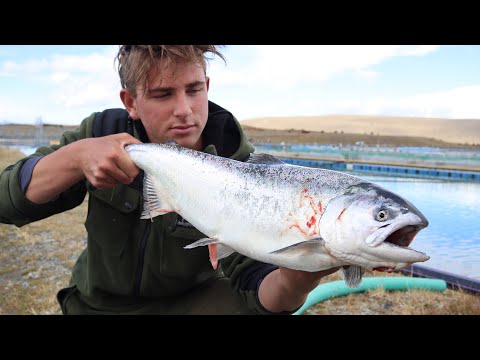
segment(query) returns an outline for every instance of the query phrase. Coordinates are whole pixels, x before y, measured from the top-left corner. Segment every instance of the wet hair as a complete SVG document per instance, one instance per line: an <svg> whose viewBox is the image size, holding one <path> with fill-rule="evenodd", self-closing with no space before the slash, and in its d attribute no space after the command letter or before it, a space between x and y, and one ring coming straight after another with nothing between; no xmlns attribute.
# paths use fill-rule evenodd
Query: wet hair
<svg viewBox="0 0 480 360"><path fill-rule="evenodd" d="M147 91L148 87L148 73L154 66L157 67L157 71L165 71L174 70L177 63L181 61L185 61L200 65L206 73L207 61L211 59L216 55L226 62L225 58L219 50L221 46L209 45L121 45L115 60L117 63L121 86L129 91L132 96L136 96L136 91L138 84ZM208 57L209 52L213 57Z"/></svg>

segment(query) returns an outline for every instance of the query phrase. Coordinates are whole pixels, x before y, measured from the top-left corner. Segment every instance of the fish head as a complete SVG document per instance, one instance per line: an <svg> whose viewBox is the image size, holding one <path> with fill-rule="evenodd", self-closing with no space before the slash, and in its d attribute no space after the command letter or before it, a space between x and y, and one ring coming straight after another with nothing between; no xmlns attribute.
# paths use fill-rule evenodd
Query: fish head
<svg viewBox="0 0 480 360"><path fill-rule="evenodd" d="M342 194L331 199L328 203L320 220L320 231L326 246L333 256L343 261L347 264L360 266L364 268L385 271L393 271L413 263L426 261L430 258L425 254L410 248L409 245L420 230L428 226L428 220L413 204L406 199L373 183L365 182L350 187Z"/></svg>

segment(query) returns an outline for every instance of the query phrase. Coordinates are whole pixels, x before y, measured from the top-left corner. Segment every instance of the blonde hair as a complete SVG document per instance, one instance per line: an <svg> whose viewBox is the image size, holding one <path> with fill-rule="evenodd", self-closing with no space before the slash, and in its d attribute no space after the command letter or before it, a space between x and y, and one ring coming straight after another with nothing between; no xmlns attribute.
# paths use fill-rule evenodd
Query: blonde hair
<svg viewBox="0 0 480 360"><path fill-rule="evenodd" d="M155 65L158 71L167 71L175 68L176 64L180 61L185 61L200 65L206 72L206 67L207 61L211 59L207 57L208 53L213 54L212 58L217 54L225 63L226 61L218 48L222 46L208 45L121 45L115 60L118 64L118 71L122 88L127 89L132 96L136 96L136 91L138 84L146 90L148 87L148 73Z"/></svg>

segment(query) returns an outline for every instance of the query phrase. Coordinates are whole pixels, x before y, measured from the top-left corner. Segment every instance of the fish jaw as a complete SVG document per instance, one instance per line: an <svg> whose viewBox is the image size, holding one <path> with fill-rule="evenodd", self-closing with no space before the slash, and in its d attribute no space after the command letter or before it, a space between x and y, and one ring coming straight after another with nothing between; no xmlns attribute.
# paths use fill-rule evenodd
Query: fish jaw
<svg viewBox="0 0 480 360"><path fill-rule="evenodd" d="M366 269L381 269L385 271L393 271L414 263L427 261L430 256L409 247L417 233L422 229L428 226L428 221L422 213L410 203L399 196L373 184L368 184L357 188L332 200L327 206L320 222L321 232L327 247L332 255L343 261L345 265L357 265ZM386 209L392 218L380 221L374 217L378 214L379 209Z"/></svg>
<svg viewBox="0 0 480 360"><path fill-rule="evenodd" d="M428 221L422 213L417 210L399 215L395 222L394 221L379 228L364 240L369 248L365 248L365 252L373 256L377 257L379 262L383 261L387 261L389 265L385 264L375 267L390 271L397 270L416 262L425 262L431 258L424 253L409 247L418 232L428 226Z"/></svg>

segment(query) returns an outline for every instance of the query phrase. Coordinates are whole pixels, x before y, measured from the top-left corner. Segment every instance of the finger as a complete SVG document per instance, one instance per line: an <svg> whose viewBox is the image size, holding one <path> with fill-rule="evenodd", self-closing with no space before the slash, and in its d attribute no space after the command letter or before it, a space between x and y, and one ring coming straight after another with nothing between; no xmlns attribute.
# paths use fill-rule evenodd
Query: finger
<svg viewBox="0 0 480 360"><path fill-rule="evenodd" d="M101 182L103 183L97 184L99 185L94 187L100 190L104 190L114 188L119 184L108 183L106 182Z"/></svg>
<svg viewBox="0 0 480 360"><path fill-rule="evenodd" d="M119 143L121 143L122 147L124 147L127 145L131 144L142 143L142 142L133 136L127 133L122 133L114 135Z"/></svg>
<svg viewBox="0 0 480 360"><path fill-rule="evenodd" d="M110 177L104 175L100 179L99 177L93 178L88 178L89 182L96 188L102 190L110 188L112 188L118 185L118 181L117 181Z"/></svg>
<svg viewBox="0 0 480 360"><path fill-rule="evenodd" d="M124 149L122 155L118 158L116 162L116 166L128 177L130 178L130 183L137 176L139 172L139 168L136 165L131 159L127 152Z"/></svg>
<svg viewBox="0 0 480 360"><path fill-rule="evenodd" d="M112 180L116 182L116 184L120 183L125 184L130 184L133 180L135 176L130 176L122 169L118 166L118 161L114 166L110 167L106 172L106 176L107 174Z"/></svg>
<svg viewBox="0 0 480 360"><path fill-rule="evenodd" d="M131 182L138 175L139 169L134 162L133 162L124 147L131 144L141 144L142 142L131 135L126 133L123 133L115 135L115 140L118 144L120 146L121 152L119 156L115 161L118 168L122 171L129 177L131 178Z"/></svg>

